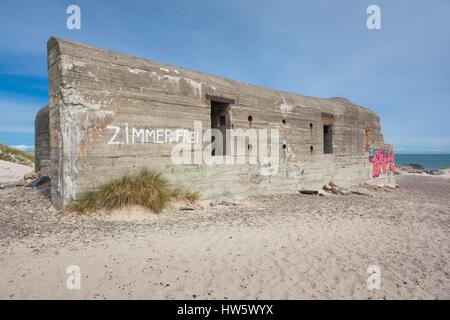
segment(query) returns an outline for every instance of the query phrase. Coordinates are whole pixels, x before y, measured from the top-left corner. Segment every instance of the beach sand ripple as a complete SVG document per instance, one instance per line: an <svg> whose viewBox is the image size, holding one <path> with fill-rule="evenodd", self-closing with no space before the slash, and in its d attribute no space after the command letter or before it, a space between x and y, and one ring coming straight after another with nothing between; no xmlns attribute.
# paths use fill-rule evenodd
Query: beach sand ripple
<svg viewBox="0 0 450 320"><path fill-rule="evenodd" d="M255 196L237 200L208 202L203 201L187 209L185 204L176 204L160 216L137 209L121 210L113 214L93 217L63 216L52 208L44 192L22 187L0 190L0 298L100 299L107 298L184 299L450 299L450 217L450 179L408 175L397 178L401 189L372 191L370 196L353 195L321 197L313 195L290 194L267 196ZM77 264L81 270L81 290L66 289L66 267ZM368 290L366 281L369 276L367 269L370 264L381 268L381 289Z"/></svg>

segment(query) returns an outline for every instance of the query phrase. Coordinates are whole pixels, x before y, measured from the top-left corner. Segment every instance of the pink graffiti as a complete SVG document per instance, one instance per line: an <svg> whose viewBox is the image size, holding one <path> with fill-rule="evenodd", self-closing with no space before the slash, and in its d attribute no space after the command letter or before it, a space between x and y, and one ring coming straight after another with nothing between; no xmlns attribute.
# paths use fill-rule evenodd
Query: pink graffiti
<svg viewBox="0 0 450 320"><path fill-rule="evenodd" d="M394 156L394 152L391 150L390 152L389 150L388 157L388 161L390 165L390 170L395 174L397 171L397 169L394 162L395 160Z"/></svg>
<svg viewBox="0 0 450 320"><path fill-rule="evenodd" d="M392 150L384 149L374 149L373 154L374 155L369 157L369 161L373 164L373 176L374 178L379 176L382 170L383 174L386 174L388 169L394 173L397 171L396 167L394 163L395 159L394 158L394 154Z"/></svg>

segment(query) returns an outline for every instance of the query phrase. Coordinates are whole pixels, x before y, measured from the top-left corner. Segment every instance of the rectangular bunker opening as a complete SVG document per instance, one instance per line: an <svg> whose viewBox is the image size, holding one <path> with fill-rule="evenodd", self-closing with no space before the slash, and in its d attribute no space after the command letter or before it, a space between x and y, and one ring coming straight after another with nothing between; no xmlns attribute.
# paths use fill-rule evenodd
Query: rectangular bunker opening
<svg viewBox="0 0 450 320"><path fill-rule="evenodd" d="M323 140L324 150L324 154L332 154L333 152L333 147L332 130L332 126L331 124L329 125L323 125Z"/></svg>
<svg viewBox="0 0 450 320"><path fill-rule="evenodd" d="M211 142L213 143L212 156L220 156L227 155L227 146L226 135L227 129L231 129L230 103L215 100L211 99Z"/></svg>

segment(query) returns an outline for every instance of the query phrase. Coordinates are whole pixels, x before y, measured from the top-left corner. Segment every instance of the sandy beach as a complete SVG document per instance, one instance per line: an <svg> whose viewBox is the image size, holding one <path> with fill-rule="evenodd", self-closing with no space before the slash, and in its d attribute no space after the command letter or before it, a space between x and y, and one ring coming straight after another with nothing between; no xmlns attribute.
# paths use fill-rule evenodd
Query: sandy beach
<svg viewBox="0 0 450 320"><path fill-rule="evenodd" d="M11 162L2 160L0 160L0 184L6 184L15 183L23 180L23 176L26 174L35 171L32 167Z"/></svg>
<svg viewBox="0 0 450 320"><path fill-rule="evenodd" d="M22 187L0 189L0 299L111 299L124 298L139 299L425 299L450 299L450 293L450 178L402 174L397 178L401 188L372 190L369 195L327 196L288 194L268 196L255 196L237 200L203 201L195 205L176 204L167 211L158 215L130 209L110 215L93 217L63 216L51 207L44 187L40 190ZM71 265L80 266L81 290L70 290L66 287L67 269ZM368 265L378 265L381 271L380 289L368 290L366 281Z"/></svg>

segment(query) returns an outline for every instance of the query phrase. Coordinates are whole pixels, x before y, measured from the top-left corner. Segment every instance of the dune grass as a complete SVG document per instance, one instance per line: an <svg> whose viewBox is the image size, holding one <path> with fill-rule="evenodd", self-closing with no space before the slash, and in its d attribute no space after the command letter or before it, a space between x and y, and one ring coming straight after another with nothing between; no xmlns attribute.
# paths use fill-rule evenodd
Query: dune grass
<svg viewBox="0 0 450 320"><path fill-rule="evenodd" d="M86 193L78 199L70 203L68 207L69 211L84 213L95 212L104 209L109 210L122 208L126 206L138 205L157 213L166 208L172 199L194 202L198 200L200 194L179 186L174 187L170 186L167 180L160 174L147 169L143 169L135 174L129 174L122 177L114 179L98 188L97 190Z"/></svg>
<svg viewBox="0 0 450 320"><path fill-rule="evenodd" d="M23 151L20 150L9 146L4 144L0 144L0 160L2 160L16 163L26 165L33 167L35 162L35 160L34 153Z"/></svg>

